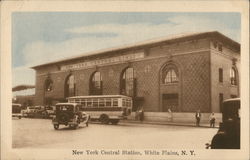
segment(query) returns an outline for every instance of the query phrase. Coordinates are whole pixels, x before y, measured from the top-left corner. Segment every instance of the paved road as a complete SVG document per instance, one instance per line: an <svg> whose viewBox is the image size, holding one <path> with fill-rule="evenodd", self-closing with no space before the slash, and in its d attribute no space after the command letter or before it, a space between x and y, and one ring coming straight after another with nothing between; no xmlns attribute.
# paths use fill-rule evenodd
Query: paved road
<svg viewBox="0 0 250 160"><path fill-rule="evenodd" d="M186 126L159 125L139 124L134 124L124 123L116 125L89 124L89 128L81 124L77 130L72 130L61 125L59 130L54 130L50 120L44 119L32 119L24 118L22 119L13 119L13 147L16 148L70 148L121 148L128 149L153 148L157 149L164 148L170 148L181 149L185 148L204 149L205 143L209 142L218 129L212 128L184 127Z"/></svg>

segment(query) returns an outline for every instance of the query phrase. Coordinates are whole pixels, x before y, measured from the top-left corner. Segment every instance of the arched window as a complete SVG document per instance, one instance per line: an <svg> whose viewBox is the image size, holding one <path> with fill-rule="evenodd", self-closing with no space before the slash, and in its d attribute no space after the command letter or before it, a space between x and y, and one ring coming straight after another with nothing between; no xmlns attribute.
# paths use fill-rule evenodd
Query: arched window
<svg viewBox="0 0 250 160"><path fill-rule="evenodd" d="M236 74L237 75L236 69L232 67L230 71L230 79L231 85L237 85L237 81L236 76L237 78Z"/></svg>
<svg viewBox="0 0 250 160"><path fill-rule="evenodd" d="M173 83L177 83L179 81L178 76L178 72L177 68L173 65L168 65L170 66L166 66L163 70L163 74L162 72L163 77L162 78L162 82L165 84Z"/></svg>
<svg viewBox="0 0 250 160"><path fill-rule="evenodd" d="M44 88L46 92L49 92L53 90L53 81L50 79L46 79Z"/></svg>
<svg viewBox="0 0 250 160"><path fill-rule="evenodd" d="M136 92L135 90L136 80L135 76L135 72L133 68L129 67L130 68L126 68L122 73L121 78L121 84L120 88L121 94L134 97Z"/></svg>
<svg viewBox="0 0 250 160"><path fill-rule="evenodd" d="M68 76L65 82L65 97L68 97L75 96L75 89L76 91L75 83L75 79L73 75L69 75L71 76Z"/></svg>
<svg viewBox="0 0 250 160"><path fill-rule="evenodd" d="M96 72L91 76L90 83L90 95L101 95L102 93L102 77L100 73L101 72Z"/></svg>

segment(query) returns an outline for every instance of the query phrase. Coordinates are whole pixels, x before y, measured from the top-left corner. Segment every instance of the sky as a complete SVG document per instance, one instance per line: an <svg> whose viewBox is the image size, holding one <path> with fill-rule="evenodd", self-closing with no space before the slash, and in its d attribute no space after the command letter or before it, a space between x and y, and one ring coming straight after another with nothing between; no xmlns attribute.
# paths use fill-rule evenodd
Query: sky
<svg viewBox="0 0 250 160"><path fill-rule="evenodd" d="M35 71L29 67L83 54L92 51L111 48L148 40L171 36L177 34L213 31L217 31L240 43L240 33L241 23L240 14L235 12L210 12L212 13L187 12L189 13L181 12L176 13L172 12L14 12L12 15L12 87L23 84L35 85Z"/></svg>

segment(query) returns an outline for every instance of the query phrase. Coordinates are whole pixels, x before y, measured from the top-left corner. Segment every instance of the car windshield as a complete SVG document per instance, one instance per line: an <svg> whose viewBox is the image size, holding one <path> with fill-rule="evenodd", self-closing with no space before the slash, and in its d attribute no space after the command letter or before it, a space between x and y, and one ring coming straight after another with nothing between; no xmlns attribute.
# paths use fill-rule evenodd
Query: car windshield
<svg viewBox="0 0 250 160"><path fill-rule="evenodd" d="M56 111L65 111L72 112L74 107L71 105L59 105L57 106L56 107Z"/></svg>

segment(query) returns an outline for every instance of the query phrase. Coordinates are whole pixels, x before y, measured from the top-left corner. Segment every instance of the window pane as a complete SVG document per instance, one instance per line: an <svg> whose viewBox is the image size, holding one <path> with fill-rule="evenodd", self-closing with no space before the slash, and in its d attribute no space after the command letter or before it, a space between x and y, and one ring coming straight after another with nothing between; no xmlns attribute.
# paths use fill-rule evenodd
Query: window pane
<svg viewBox="0 0 250 160"><path fill-rule="evenodd" d="M236 85L237 84L236 81L236 70L233 68L231 68L230 73L230 80L232 85Z"/></svg>
<svg viewBox="0 0 250 160"><path fill-rule="evenodd" d="M175 70L173 69L169 69L167 72L166 77L165 75L164 83L173 83L178 82L178 77Z"/></svg>
<svg viewBox="0 0 250 160"><path fill-rule="evenodd" d="M106 105L107 107L111 107L111 99L106 99Z"/></svg>
<svg viewBox="0 0 250 160"><path fill-rule="evenodd" d="M104 101L104 99L99 99L99 105L100 107L104 107L105 106Z"/></svg>
<svg viewBox="0 0 250 160"><path fill-rule="evenodd" d="M117 99L113 99L113 107L117 107L118 105L118 100Z"/></svg>
<svg viewBox="0 0 250 160"><path fill-rule="evenodd" d="M75 95L75 80L73 75L70 75L67 80L66 85L67 83L66 88L66 97L76 96Z"/></svg>
<svg viewBox="0 0 250 160"><path fill-rule="evenodd" d="M92 77L91 87L90 90L90 94L97 95L103 94L102 93L102 78L100 72L95 72L93 76Z"/></svg>
<svg viewBox="0 0 250 160"><path fill-rule="evenodd" d="M133 68L127 68L124 72L122 76L121 84L120 88L121 86L121 94L124 94L130 96L134 96L134 85L135 79L134 75L135 73Z"/></svg>
<svg viewBox="0 0 250 160"><path fill-rule="evenodd" d="M93 101L93 105L94 107L98 107L98 99L94 99Z"/></svg>
<svg viewBox="0 0 250 160"><path fill-rule="evenodd" d="M88 99L87 101L87 105L88 107L92 107L92 99Z"/></svg>
<svg viewBox="0 0 250 160"><path fill-rule="evenodd" d="M219 82L223 82L223 69L221 68L219 68Z"/></svg>

